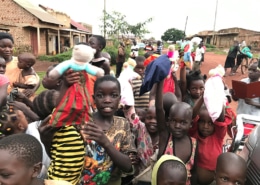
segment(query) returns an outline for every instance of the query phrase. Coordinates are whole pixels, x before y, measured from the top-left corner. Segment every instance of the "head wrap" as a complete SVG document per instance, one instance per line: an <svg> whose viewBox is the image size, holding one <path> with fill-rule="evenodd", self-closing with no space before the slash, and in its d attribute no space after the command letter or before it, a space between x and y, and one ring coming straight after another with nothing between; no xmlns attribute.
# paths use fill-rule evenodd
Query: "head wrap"
<svg viewBox="0 0 260 185"><path fill-rule="evenodd" d="M152 175L152 185L157 185L157 175L159 167L165 162L171 160L175 161L179 161L181 163L186 167L182 160L175 156L171 155L162 155L160 158L155 164L153 168Z"/></svg>

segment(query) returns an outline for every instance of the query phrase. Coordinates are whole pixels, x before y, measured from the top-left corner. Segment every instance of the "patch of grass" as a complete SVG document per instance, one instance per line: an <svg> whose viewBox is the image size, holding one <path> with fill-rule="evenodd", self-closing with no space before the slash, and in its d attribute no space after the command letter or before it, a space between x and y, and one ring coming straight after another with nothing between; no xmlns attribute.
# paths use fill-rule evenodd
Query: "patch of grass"
<svg viewBox="0 0 260 185"><path fill-rule="evenodd" d="M44 71L40 71L42 72L37 72L37 73L39 76L41 81L39 82L41 83L40 86L36 92L37 95L41 93L41 92L45 90L45 88L43 87L41 82L43 78L44 77L46 72Z"/></svg>

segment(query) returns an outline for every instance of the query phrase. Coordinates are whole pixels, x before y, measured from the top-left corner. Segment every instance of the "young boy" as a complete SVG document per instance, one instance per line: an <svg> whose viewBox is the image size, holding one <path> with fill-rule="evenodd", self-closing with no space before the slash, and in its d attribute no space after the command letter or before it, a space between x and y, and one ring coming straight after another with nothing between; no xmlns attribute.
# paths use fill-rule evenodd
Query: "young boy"
<svg viewBox="0 0 260 185"><path fill-rule="evenodd" d="M37 178L42 168L42 147L39 141L35 137L25 134L15 134L4 138L0 140L0 157L1 155L0 162L0 184L10 185L13 184L39 185L72 185L65 181L52 181L44 180Z"/></svg>
<svg viewBox="0 0 260 185"><path fill-rule="evenodd" d="M248 98L244 99L240 99L236 97L235 93L232 88L230 91L231 91L232 98L234 101L238 101L238 104L236 112L238 114L247 114L256 116L260 116L260 101L259 97L254 98L250 99ZM260 70L258 66L258 62L256 62L252 64L249 66L248 72L249 70L248 77L241 80L242 82L249 83L255 82L259 81L260 77ZM248 124L244 124L244 128L245 127L251 128L251 129L246 129L245 130L244 134L247 135L252 131L250 130L255 126Z"/></svg>
<svg viewBox="0 0 260 185"><path fill-rule="evenodd" d="M224 153L219 156L217 162L216 172L215 175L216 185L227 185L225 184L232 185L244 185L246 180L247 166L245 160L241 157L234 153L228 152L229 153Z"/></svg>
<svg viewBox="0 0 260 185"><path fill-rule="evenodd" d="M170 155L163 155L155 164L153 168L152 175L152 185L162 185L169 184L186 185L187 175L187 171L184 163L178 158L174 156Z"/></svg>
<svg viewBox="0 0 260 185"><path fill-rule="evenodd" d="M18 68L21 69L20 75L19 76L16 82L13 83L13 87L18 87L18 90L21 92L25 92L25 90L29 89L33 89L39 84L40 80L39 76L37 74L34 70L32 66L34 65L36 61L36 57L33 54L29 53L23 53L18 56ZM30 98L30 100L33 100L35 96L34 94L29 94L25 93L26 97Z"/></svg>
<svg viewBox="0 0 260 185"><path fill-rule="evenodd" d="M93 122L89 122L82 126L81 131L82 136L87 146L87 151L85 158L85 162L81 184L116 184L120 184L121 174L122 171L127 173L133 171L130 158L127 156L132 152L136 152L130 130L130 125L124 118L113 116L117 109L120 99L120 83L116 78L109 75L106 75L97 79L94 86L94 93L93 98L96 104L97 110L93 115Z"/></svg>
<svg viewBox="0 0 260 185"><path fill-rule="evenodd" d="M4 58L0 56L0 74L4 75L6 70L6 63Z"/></svg>

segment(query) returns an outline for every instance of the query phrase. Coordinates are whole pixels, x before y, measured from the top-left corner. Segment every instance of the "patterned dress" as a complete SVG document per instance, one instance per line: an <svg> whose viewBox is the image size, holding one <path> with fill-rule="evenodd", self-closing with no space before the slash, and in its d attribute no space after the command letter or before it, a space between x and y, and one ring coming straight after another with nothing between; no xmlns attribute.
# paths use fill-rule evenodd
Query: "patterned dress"
<svg viewBox="0 0 260 185"><path fill-rule="evenodd" d="M86 148L85 161L83 172L82 174L81 185L105 185L110 183L115 184L110 181L116 181L121 178L121 172L114 164L110 157L106 152L104 148L94 141L90 141ZM130 126L128 122L124 118L120 117L114 116L114 121L110 128L105 133L108 138L114 147L119 151L127 155L132 152L136 152L136 148L134 147L134 143L131 135Z"/></svg>

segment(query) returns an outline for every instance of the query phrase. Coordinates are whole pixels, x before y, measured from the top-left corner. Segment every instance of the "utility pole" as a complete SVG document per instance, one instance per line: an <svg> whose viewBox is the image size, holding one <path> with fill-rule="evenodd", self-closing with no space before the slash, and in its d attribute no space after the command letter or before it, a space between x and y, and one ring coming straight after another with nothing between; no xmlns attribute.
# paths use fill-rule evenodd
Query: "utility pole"
<svg viewBox="0 0 260 185"><path fill-rule="evenodd" d="M104 38L106 38L106 0L104 0L104 11L103 9L104 15L103 14L104 18L104 21L103 19L104 23L103 22L104 26L103 24L104 30L103 29L104 34Z"/></svg>
<svg viewBox="0 0 260 185"><path fill-rule="evenodd" d="M187 15L186 19L184 31L184 38L186 35L186 29L188 20L188 16Z"/></svg>
<svg viewBox="0 0 260 185"><path fill-rule="evenodd" d="M216 20L217 16L218 4L218 0L216 0L216 4L215 13L214 23L213 30L213 45L215 45L215 36L216 38L215 33L216 29L215 31L216 27Z"/></svg>

